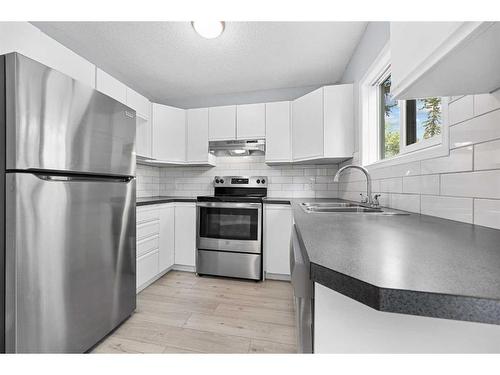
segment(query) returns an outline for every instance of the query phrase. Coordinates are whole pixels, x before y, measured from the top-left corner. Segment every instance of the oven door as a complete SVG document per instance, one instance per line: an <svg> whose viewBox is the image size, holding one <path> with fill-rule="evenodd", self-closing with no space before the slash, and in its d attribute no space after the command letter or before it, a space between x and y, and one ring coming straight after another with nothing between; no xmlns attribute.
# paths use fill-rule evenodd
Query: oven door
<svg viewBox="0 0 500 375"><path fill-rule="evenodd" d="M198 202L197 207L197 248L200 249L250 253L261 253L262 217L262 203L212 202Z"/></svg>

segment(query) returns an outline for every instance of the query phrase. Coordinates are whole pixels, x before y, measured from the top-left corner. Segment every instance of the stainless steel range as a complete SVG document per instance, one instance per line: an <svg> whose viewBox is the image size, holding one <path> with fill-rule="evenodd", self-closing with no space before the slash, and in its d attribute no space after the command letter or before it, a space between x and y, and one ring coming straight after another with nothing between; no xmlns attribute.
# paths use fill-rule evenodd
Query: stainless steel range
<svg viewBox="0 0 500 375"><path fill-rule="evenodd" d="M214 196L199 196L197 204L197 244L196 271L198 275L212 275L232 277L256 280L262 280L262 198L267 195L267 176L255 176L251 177L243 176L216 176L214 180Z"/></svg>

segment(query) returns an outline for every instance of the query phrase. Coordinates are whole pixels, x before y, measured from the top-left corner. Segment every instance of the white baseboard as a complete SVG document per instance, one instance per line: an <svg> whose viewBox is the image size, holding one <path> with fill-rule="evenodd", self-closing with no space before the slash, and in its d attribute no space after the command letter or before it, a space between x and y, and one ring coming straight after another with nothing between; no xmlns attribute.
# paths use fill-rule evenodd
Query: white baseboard
<svg viewBox="0 0 500 375"><path fill-rule="evenodd" d="M179 265L175 264L172 266L172 270L188 272L192 272L192 273L196 272L196 270L195 266Z"/></svg>
<svg viewBox="0 0 500 375"><path fill-rule="evenodd" d="M153 283L172 270L173 270L173 266L172 266L168 268L155 276L154 277L143 284L136 289L136 294L140 293L140 292Z"/></svg>
<svg viewBox="0 0 500 375"><path fill-rule="evenodd" d="M265 277L265 279L275 280L286 281L290 281L290 275L283 274L279 274L269 273L266 272Z"/></svg>

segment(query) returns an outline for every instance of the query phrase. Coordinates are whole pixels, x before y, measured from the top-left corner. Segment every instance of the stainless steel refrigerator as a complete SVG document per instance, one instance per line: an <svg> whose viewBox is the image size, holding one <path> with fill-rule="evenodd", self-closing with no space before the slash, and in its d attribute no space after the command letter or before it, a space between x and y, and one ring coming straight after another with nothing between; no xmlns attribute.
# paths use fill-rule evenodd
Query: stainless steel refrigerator
<svg viewBox="0 0 500 375"><path fill-rule="evenodd" d="M135 193L135 112L117 101L61 73L16 53L0 56L0 144L5 146L0 154L0 212L2 216L0 239L2 246L0 265L0 314L1 352L73 353L85 352L132 314L136 306Z"/></svg>

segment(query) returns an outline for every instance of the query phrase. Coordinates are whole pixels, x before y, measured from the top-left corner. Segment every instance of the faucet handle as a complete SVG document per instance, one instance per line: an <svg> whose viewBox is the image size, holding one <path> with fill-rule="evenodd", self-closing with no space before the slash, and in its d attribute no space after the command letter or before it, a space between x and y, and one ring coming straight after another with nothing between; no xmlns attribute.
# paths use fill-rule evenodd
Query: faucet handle
<svg viewBox="0 0 500 375"><path fill-rule="evenodd" d="M361 203L366 204L364 203L368 203L369 199L368 200L368 196L367 196L362 193L360 193L361 199Z"/></svg>
<svg viewBox="0 0 500 375"><path fill-rule="evenodd" d="M373 203L372 203L374 207L376 207L380 206L380 203L378 199L381 195L382 194L375 194L373 197Z"/></svg>

